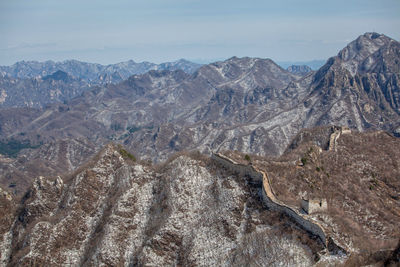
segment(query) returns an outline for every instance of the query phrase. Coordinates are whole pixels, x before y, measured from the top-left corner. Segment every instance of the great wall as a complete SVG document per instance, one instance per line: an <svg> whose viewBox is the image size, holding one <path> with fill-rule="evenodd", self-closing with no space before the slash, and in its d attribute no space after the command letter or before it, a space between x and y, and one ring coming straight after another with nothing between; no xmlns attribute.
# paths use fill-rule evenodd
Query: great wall
<svg viewBox="0 0 400 267"><path fill-rule="evenodd" d="M351 130L347 127L340 127L334 126L334 132L331 134L329 142L329 146L328 150L331 151L336 151L337 149L337 141L341 135L342 134L350 134L351 132Z"/></svg>
<svg viewBox="0 0 400 267"><path fill-rule="evenodd" d="M284 213L291 218L305 230L319 238L324 246L333 254L335 254L339 252L346 253L344 249L338 246L334 241L330 235L329 237L328 231L310 216L299 212L295 208L285 204L278 200L273 192L267 173L258 169L251 165L245 165L237 163L233 160L219 153L213 153L212 158L213 160L227 169L241 176L247 176L251 178L253 182L262 183L262 197L265 204L269 209Z"/></svg>

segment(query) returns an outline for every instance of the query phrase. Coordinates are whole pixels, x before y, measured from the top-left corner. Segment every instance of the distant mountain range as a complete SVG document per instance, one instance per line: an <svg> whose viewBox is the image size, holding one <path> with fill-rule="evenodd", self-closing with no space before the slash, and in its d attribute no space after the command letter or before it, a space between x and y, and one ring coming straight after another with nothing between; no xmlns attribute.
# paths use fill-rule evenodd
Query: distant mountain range
<svg viewBox="0 0 400 267"><path fill-rule="evenodd" d="M41 78L53 74L54 72L61 71L65 72L77 79L80 79L88 83L94 84L111 83L119 82L126 79L130 76L136 74L142 74L151 70L175 70L179 69L191 74L195 72L201 65L182 59L174 62L169 62L158 64L147 62L142 62L138 63L132 60L115 64L105 65L83 62L75 60L68 60L60 62L48 61L43 62L31 61L21 61L9 66L0 66L0 73L4 76L23 79L30 78Z"/></svg>
<svg viewBox="0 0 400 267"><path fill-rule="evenodd" d="M128 78L132 75L145 73L151 70L181 70L192 75L201 65L182 59L177 61L158 64L147 62L137 63L132 60L110 65L103 65L70 60L61 62L45 61L47 62L25 61L18 62L11 66L0 66L0 107L32 107L39 108L55 102L63 102L71 99L90 89L92 86L97 85L120 82Z"/></svg>
<svg viewBox="0 0 400 267"><path fill-rule="evenodd" d="M0 107L28 107L41 108L51 103L67 101L81 94L95 85L100 85L112 83L119 83L133 75L143 74L149 71L154 70L162 71L163 70L181 70L191 75L203 65L182 59L177 61L158 64L147 62L136 63L132 60L115 64L105 65L69 60L61 62L45 61L47 62L27 61L22 61L10 66L0 66ZM303 76L312 70L308 65L292 65L286 68L290 72L296 75Z"/></svg>

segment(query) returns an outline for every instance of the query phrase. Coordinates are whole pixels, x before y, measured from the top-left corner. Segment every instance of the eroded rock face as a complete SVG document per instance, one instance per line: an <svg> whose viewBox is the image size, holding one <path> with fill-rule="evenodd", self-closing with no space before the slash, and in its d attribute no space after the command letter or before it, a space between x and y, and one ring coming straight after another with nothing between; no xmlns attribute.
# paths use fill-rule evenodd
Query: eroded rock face
<svg viewBox="0 0 400 267"><path fill-rule="evenodd" d="M313 253L317 253L321 248L317 241L303 242L309 236L284 218L281 223L278 214L266 210L258 199L258 187L249 185L244 177L237 177L219 168L206 159L196 159L183 155L161 166L157 170L130 162L122 157L117 146L109 145L89 163L68 178L37 178L23 200L22 204L14 219L14 224L2 224L3 233L10 232L4 236L2 260L5 265L42 265L61 266L65 265L112 266L128 266L132 265L149 266L197 265L204 266L240 266L246 263L276 265L280 263L301 266L309 266L313 261ZM280 257L285 250L287 257ZM317 245L308 247L312 242Z"/></svg>

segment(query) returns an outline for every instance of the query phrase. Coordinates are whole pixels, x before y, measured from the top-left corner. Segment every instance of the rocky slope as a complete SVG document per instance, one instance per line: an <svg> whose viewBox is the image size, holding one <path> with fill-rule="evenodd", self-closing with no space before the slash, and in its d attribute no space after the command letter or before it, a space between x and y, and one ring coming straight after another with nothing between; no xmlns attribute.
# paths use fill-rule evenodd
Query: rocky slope
<svg viewBox="0 0 400 267"><path fill-rule="evenodd" d="M14 215L13 210L4 208L12 199L6 195L0 210L4 215L1 233L3 238L1 254L2 265L50 265L54 266L73 265L98 266L106 265L117 266L158 266L193 265L243 266L243 264L277 266L281 264L301 266L309 266L325 252L320 244L288 219L264 208L258 198L259 187L248 183L245 177L236 176L216 166L209 159L193 155L180 155L155 168L131 162L121 146L107 145L96 157L68 177L40 177L36 179Z"/></svg>

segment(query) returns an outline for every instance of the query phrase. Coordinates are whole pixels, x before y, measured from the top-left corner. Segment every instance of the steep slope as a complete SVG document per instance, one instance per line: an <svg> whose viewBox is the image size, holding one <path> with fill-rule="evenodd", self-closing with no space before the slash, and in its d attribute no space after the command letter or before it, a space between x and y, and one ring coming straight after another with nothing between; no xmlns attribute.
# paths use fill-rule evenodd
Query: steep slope
<svg viewBox="0 0 400 267"><path fill-rule="evenodd" d="M10 233L5 239L4 246L8 255L2 257L4 265L79 265L96 266L103 265L122 266L139 265L143 266L190 265L198 265L241 266L245 264L253 264L310 266L323 250L320 244L288 219L264 208L258 198L259 188L250 184L246 177L236 176L220 168L205 158L183 155L176 157L156 169L137 164L122 156L123 147L108 145L92 161L78 169L73 175L63 178L37 178L23 200ZM285 250L286 257L281 257Z"/></svg>

